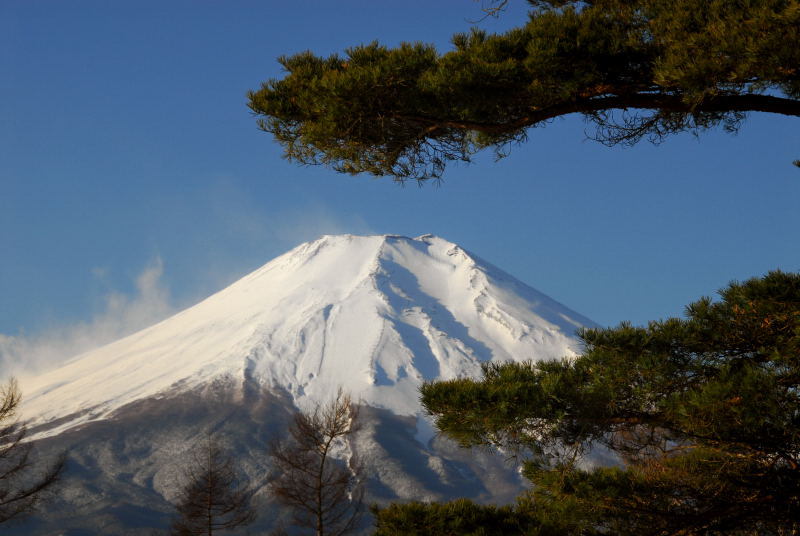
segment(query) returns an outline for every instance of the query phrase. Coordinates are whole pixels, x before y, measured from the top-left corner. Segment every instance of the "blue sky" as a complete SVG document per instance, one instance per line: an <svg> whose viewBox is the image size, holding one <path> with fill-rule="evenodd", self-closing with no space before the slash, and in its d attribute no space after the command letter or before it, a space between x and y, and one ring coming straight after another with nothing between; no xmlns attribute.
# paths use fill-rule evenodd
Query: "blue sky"
<svg viewBox="0 0 800 536"><path fill-rule="evenodd" d="M676 137L657 147L644 143L632 148L608 148L585 139L582 118L572 117L530 132L530 140L498 164L488 155L470 166L450 167L441 186L399 187L388 179L342 176L324 168L301 168L282 160L280 148L256 127L246 105L246 91L281 73L275 57L308 49L324 55L376 39L387 44L419 40L447 49L451 33L467 30L480 15L480 4L469 0L419 1L86 1L3 0L0 9L0 333L21 340L83 329L83 338L109 321L124 331L200 299L301 242L328 233L436 234L458 243L575 310L607 326L626 319L636 323L681 314L688 301L713 292L731 280L760 275L771 269L800 270L800 171L789 163L800 156L797 119L752 115L735 137L721 132ZM525 17L522 1L501 18L480 23L491 32L514 26Z"/></svg>

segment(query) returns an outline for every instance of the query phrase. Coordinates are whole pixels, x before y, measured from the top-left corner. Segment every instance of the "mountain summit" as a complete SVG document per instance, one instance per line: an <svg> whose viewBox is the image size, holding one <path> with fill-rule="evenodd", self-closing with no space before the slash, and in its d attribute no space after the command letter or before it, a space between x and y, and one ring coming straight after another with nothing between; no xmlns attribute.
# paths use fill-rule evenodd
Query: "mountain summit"
<svg viewBox="0 0 800 536"><path fill-rule="evenodd" d="M196 305L142 331L79 356L60 367L36 378L28 385L25 412L44 435L54 435L79 424L107 418L117 410L137 400L185 391L216 381L239 382L251 380L264 387L288 392L298 407L329 399L340 386L367 404L404 416L420 413L417 389L423 381L478 375L481 361L497 360L551 359L574 355L578 349L574 330L593 323L452 243L431 235L418 237L329 235L299 246Z"/></svg>

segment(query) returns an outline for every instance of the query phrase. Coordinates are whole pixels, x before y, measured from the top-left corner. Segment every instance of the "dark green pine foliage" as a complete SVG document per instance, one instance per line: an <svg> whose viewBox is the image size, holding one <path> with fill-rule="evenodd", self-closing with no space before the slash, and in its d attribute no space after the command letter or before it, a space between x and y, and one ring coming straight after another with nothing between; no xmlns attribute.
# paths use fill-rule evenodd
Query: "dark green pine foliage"
<svg viewBox="0 0 800 536"><path fill-rule="evenodd" d="M478 505L464 498L446 503L426 503L414 502L402 504L396 503L384 508L372 507L376 525L375 536L393 536L397 535L412 536L511 536L515 535L538 536L562 536L578 529L580 525L568 511L555 511L541 512L524 499L516 506ZM595 534L591 530L586 530L584 534Z"/></svg>
<svg viewBox="0 0 800 536"><path fill-rule="evenodd" d="M485 365L483 381L464 379L426 384L422 389L422 403L435 418L439 429L465 446L503 446L528 454L523 473L535 484L530 496L522 499L542 518L572 516L574 533L685 535L761 535L798 534L800 524L800 274L776 272L722 289L719 302L704 298L688 306L686 318L652 322L646 328L622 324L616 328L582 331L587 351L577 359L542 363ZM610 451L617 460L616 466L592 468L580 462L588 452Z"/></svg>
<svg viewBox="0 0 800 536"><path fill-rule="evenodd" d="M393 504L383 509L373 508L373 513L376 517L376 527L375 536L393 536L399 534L410 536L446 536L450 535L477 536L489 536L520 533L510 508L485 507L463 499L444 504L415 502L403 504Z"/></svg>
<svg viewBox="0 0 800 536"><path fill-rule="evenodd" d="M800 0L632 0L556 1L532 0L528 22L504 34L491 35L479 30L453 36L453 50L442 54L426 43L406 43L393 49L376 43L349 48L342 56L319 57L310 52L278 58L287 75L265 82L260 90L249 92L249 107L259 117L258 125L283 145L286 157L301 164L323 164L341 172L393 176L396 180L440 178L449 161L467 161L480 149L491 148L501 157L512 144L526 140L530 127L543 126L555 118L578 112L597 126L596 137L605 144L633 143L643 138L656 142L675 132L697 132L719 125L734 132L747 112L769 112L800 117Z"/></svg>

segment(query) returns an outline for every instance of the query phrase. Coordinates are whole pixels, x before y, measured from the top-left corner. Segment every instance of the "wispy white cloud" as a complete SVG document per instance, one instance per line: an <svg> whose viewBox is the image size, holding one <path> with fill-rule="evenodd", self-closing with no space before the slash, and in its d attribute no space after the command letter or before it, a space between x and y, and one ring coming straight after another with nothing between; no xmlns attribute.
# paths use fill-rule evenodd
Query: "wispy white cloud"
<svg viewBox="0 0 800 536"><path fill-rule="evenodd" d="M135 279L136 291L132 296L118 291L110 291L104 296L102 309L89 321L55 327L33 336L0 334L0 373L2 377L35 373L57 365L74 356L113 341L150 325L166 317L174 311L169 291L162 282L163 263L160 257L155 257ZM108 270L96 267L92 272L97 278L104 278Z"/></svg>
<svg viewBox="0 0 800 536"><path fill-rule="evenodd" d="M183 199L171 201L165 213L180 213L184 215L183 220L192 222L190 230L195 241L189 245L184 244L184 255L189 255L195 260L193 272L185 277L196 282L193 289L179 291L181 304L194 302L227 285L264 263L298 245L326 234L374 234L373 230L364 218L357 214L342 212L328 202L314 198L298 200L290 206L271 206L256 198L234 178L221 176L210 186L194 193L188 202Z"/></svg>
<svg viewBox="0 0 800 536"><path fill-rule="evenodd" d="M220 232L226 232L236 236L238 240L255 244L267 241L279 242L283 248L290 248L325 234L371 234L372 230L366 221L359 215L338 211L328 203L314 198L296 200L290 208L268 209L257 201L231 178L220 178L213 186L204 192L207 205L206 213L216 225Z"/></svg>
<svg viewBox="0 0 800 536"><path fill-rule="evenodd" d="M374 232L363 218L358 215L352 214L348 215L336 214L327 207L319 203L315 203L283 214L280 220L275 226L275 236L289 247L293 247L307 241L314 240L322 235L341 234L373 234Z"/></svg>

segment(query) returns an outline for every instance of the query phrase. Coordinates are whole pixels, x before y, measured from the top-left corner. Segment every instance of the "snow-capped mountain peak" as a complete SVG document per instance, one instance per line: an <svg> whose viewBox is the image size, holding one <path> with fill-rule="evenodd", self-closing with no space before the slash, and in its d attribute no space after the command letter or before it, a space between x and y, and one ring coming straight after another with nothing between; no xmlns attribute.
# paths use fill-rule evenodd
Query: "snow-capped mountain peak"
<svg viewBox="0 0 800 536"><path fill-rule="evenodd" d="M199 303L155 325L106 346L88 352L27 382L24 411L42 435L52 435L86 422L107 418L130 402L191 390L215 382L255 382L262 386L287 392L299 406L329 399L340 386L367 404L403 415L419 414L418 389L423 381L478 375L481 361L546 359L575 355L579 348L574 329L593 323L452 243L432 235L410 238L393 235L369 236L325 236L297 247Z"/></svg>

